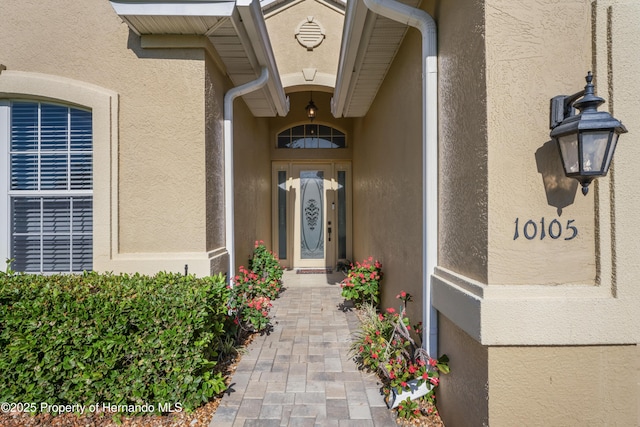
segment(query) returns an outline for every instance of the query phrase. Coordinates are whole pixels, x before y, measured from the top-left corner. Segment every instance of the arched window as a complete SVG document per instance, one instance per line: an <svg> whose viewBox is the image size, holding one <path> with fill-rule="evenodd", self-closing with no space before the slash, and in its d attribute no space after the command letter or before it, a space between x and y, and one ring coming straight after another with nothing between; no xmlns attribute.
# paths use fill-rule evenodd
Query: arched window
<svg viewBox="0 0 640 427"><path fill-rule="evenodd" d="M309 149L342 148L346 148L346 138L344 133L334 128L328 126L315 124L306 124L292 127L278 134L277 140L278 148L304 148Z"/></svg>
<svg viewBox="0 0 640 427"><path fill-rule="evenodd" d="M92 112L64 105L34 101L0 101L0 151L9 154L0 158L9 171L0 193L6 200L9 212L8 223L0 225L8 228L9 255L13 260L13 270L29 272L78 272L92 269L93 193L93 145Z"/></svg>

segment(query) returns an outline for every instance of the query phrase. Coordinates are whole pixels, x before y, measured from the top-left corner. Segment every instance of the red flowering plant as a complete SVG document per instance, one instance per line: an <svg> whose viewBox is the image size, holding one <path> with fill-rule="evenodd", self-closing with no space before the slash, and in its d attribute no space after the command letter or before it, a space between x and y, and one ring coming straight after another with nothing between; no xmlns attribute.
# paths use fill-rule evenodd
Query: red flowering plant
<svg viewBox="0 0 640 427"><path fill-rule="evenodd" d="M428 405L424 408L427 415L438 413L435 409L435 389L439 384L440 373L449 373L448 358L445 354L437 360L429 357L424 349L416 343L413 337L419 340L421 336L422 328L421 322L414 326L415 334L412 334L409 320L406 316L406 304L412 300L411 295L403 291L395 297L402 302L401 314L394 326L392 335L388 345L386 362L380 370L387 380L384 388L387 395L394 394L394 397L416 389L427 382L426 394L415 396L413 400L409 396L398 405L398 415L403 418L413 418L423 415L422 410L415 410L416 402L425 401Z"/></svg>
<svg viewBox="0 0 640 427"><path fill-rule="evenodd" d="M399 313L393 308L388 308L382 313L377 312L375 306L368 304L363 305L358 313L361 322L360 330L355 336L351 349L356 361L364 368L378 373L383 381L385 394L391 399L416 389L426 382L429 382L428 393L418 396L408 397L397 405L399 418L415 418L436 413L435 404L435 389L439 384L439 374L449 372L448 359L446 355L437 360L428 357L425 351L417 344L413 337L419 338L422 328L421 324L415 325L413 334L409 319L406 315L406 304L412 300L412 296L402 290L396 297L403 303Z"/></svg>
<svg viewBox="0 0 640 427"><path fill-rule="evenodd" d="M256 241L252 258L249 262L250 268L248 269L243 266L239 266L239 271L229 287L232 295L229 301L229 313L232 317L234 325L245 330L254 331L261 331L267 328L270 322L269 311L272 306L271 301L279 296L282 286L282 270L275 255L265 248L263 241Z"/></svg>
<svg viewBox="0 0 640 427"><path fill-rule="evenodd" d="M369 258L361 263L357 261L356 266L352 264L347 277L341 282L342 296L347 300L353 301L356 306L360 306L366 302L376 305L379 301L379 286L383 276L381 262L373 260L373 256Z"/></svg>

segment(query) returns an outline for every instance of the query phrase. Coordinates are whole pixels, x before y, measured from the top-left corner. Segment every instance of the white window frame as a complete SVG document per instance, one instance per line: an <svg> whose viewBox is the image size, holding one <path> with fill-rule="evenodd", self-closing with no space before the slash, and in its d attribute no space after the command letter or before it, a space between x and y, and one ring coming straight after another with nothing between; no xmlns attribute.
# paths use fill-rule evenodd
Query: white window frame
<svg viewBox="0 0 640 427"><path fill-rule="evenodd" d="M53 197L70 198L70 207L72 210L74 197L91 197L93 206L93 189L94 185L93 174L94 143L92 138L92 190L40 190L10 190L11 148L11 116L12 100L0 100L0 156L2 160L0 164L4 165L4 173L0 174L0 241L7 243L0 246L0 261L4 262L11 257L11 197ZM73 217L70 210L69 226L70 254L69 263L70 267L69 271L58 271L62 273L77 272L73 268ZM66 108L82 109L68 104L53 102L45 102L33 99L19 100L38 104L39 108L42 104L62 106ZM55 272L43 271L43 264L44 260L41 253L40 258L40 272L51 273ZM69 187L71 181L71 166L67 170L67 182ZM73 151L69 148L67 152L67 163L71 165L70 157ZM42 153L40 143L38 143L37 155L39 159ZM72 129L68 128L67 139ZM2 270L6 269L5 265L0 266ZM38 131L38 139L42 135ZM43 234L41 233L40 237L42 242ZM40 130L40 121L37 126ZM38 188L41 183L38 179Z"/></svg>
<svg viewBox="0 0 640 427"><path fill-rule="evenodd" d="M6 266L5 261L9 259L10 247L9 199L8 195L10 170L9 165L10 161L9 157L10 121L10 103L4 100L0 100L0 194L0 243L0 262L2 262L0 268L3 272Z"/></svg>

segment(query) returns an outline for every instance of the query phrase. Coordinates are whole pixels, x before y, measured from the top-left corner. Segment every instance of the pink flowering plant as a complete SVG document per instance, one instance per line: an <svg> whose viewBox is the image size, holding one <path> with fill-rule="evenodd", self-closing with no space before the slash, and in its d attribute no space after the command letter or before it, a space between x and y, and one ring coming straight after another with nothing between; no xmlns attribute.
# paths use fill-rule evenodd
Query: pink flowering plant
<svg viewBox="0 0 640 427"><path fill-rule="evenodd" d="M279 264L276 256L265 247L263 241L256 241L253 256L249 262L250 268L240 266L237 274L229 287L232 295L228 303L229 312L232 317L234 326L242 330L259 332L265 330L268 326L270 321L269 312L272 305L271 301L277 298L282 288L282 268Z"/></svg>
<svg viewBox="0 0 640 427"><path fill-rule="evenodd" d="M277 256L267 249L262 240L256 241L252 257L249 263L249 269L256 274L264 293L272 299L274 299L279 295L282 285L283 268L281 267Z"/></svg>
<svg viewBox="0 0 640 427"><path fill-rule="evenodd" d="M272 306L271 299L265 296L261 296L247 301L242 314L243 320L254 328L254 330L259 331L266 329L270 321L269 314L270 309Z"/></svg>
<svg viewBox="0 0 640 427"><path fill-rule="evenodd" d="M416 388L428 381L430 390L424 395L414 398L410 397L401 402L397 407L399 417L405 419L416 418L437 413L435 406L435 391L440 381L440 374L449 373L448 360L446 354L437 359L430 358L414 339L419 340L422 330L420 323L412 327L406 313L406 304L412 300L411 295L403 291L395 297L403 303L399 312L389 307L380 314L373 305L363 305L359 312L361 327L354 340L351 349L356 361L362 368L378 373L384 383L383 390L387 396L398 395Z"/></svg>
<svg viewBox="0 0 640 427"><path fill-rule="evenodd" d="M372 256L360 263L352 264L347 277L341 282L342 296L347 300L353 301L356 306L359 306L366 302L376 305L379 301L380 282L383 276L381 262L373 260Z"/></svg>

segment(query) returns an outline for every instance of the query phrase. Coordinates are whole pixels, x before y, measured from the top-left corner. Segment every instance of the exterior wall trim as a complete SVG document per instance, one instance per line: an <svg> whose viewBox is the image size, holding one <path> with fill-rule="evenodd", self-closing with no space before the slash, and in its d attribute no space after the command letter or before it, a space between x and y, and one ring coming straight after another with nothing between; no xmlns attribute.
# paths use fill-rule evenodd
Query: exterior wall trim
<svg viewBox="0 0 640 427"><path fill-rule="evenodd" d="M561 285L553 286L531 285L486 285L437 266L433 280L433 303L435 308L482 345L495 346L568 345L605 345L636 344L639 340L635 327L640 321L640 314L630 298L616 298L612 295L611 287L586 285Z"/></svg>

